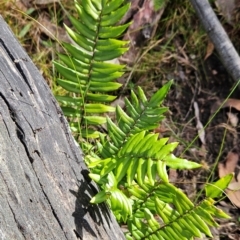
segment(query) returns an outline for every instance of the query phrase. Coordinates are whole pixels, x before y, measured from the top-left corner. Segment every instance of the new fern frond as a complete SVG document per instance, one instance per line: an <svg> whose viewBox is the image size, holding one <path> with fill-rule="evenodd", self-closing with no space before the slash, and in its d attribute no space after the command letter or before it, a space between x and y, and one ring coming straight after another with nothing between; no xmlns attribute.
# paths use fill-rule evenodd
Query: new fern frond
<svg viewBox="0 0 240 240"><path fill-rule="evenodd" d="M109 104L117 97L111 94L122 85L114 81L124 73L124 66L107 62L122 55L127 49L128 42L117 39L130 24L116 25L131 6L124 0L83 0L75 3L79 19L69 16L75 30L65 27L74 44L63 43L67 54L59 54L60 62L55 62L56 68L62 77L57 79L57 83L65 89L67 94L63 96L57 96L65 115L69 118L71 129L80 135L81 142L85 139L84 145L85 160L91 171L90 176L100 187L101 191L91 199L91 203L100 203L106 200L119 222L127 223L129 231L125 234L127 239L149 239L172 240L180 239L187 240L204 235L212 236L208 226L218 226L214 218L228 218L226 214L214 206L213 198L219 197L227 186L233 176L229 175L215 183L205 186L206 196L201 202L195 204L179 189L169 182L168 175L168 168L179 169L193 169L202 166L197 163L176 157L173 152L179 143L169 142L169 138L161 138L153 131L164 118L164 113L169 109L161 106L172 84L172 80L167 83L148 100L140 86L137 92L132 91L129 99L125 97L125 110L119 106L115 108ZM106 123L106 133L99 132L93 126L99 126ZM105 115L110 112L116 112L115 122ZM88 138L96 138L95 146L87 141Z"/></svg>

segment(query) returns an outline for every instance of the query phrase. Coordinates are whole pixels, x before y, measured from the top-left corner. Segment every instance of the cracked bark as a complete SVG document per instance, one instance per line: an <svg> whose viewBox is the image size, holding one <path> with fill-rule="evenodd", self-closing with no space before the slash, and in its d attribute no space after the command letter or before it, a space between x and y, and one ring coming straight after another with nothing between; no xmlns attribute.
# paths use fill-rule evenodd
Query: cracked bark
<svg viewBox="0 0 240 240"><path fill-rule="evenodd" d="M87 170L83 162L80 150L72 137L67 123L57 103L39 72L13 35L2 18L0 16L0 196L0 239L55 239L124 239L121 229L105 205L94 206L89 203L90 198L97 193L96 187L87 177Z"/></svg>

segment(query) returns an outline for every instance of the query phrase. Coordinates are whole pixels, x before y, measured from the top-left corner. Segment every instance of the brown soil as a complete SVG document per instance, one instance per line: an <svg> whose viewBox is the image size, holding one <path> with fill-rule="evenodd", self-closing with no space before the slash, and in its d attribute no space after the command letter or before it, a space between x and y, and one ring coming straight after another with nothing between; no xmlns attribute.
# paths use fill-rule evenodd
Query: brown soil
<svg viewBox="0 0 240 240"><path fill-rule="evenodd" d="M174 134L168 132L162 135L168 135L175 140L180 141L180 145L176 154L180 155L184 152L183 156L203 164L203 168L199 170L178 172L174 177L174 181L179 183L180 188L184 189L188 196L195 198L198 192L202 189L208 178L211 172L213 172L212 177L208 180L211 182L219 179L217 164L219 162L224 162L228 153L233 151L234 152L240 153L240 126L232 126L227 115L228 112L234 113L239 120L240 114L238 110L228 108L220 109L211 121L209 120L217 110L216 106L219 106L230 93L235 84L226 71L219 60L217 54L213 53L209 58L196 68L196 70L179 72L175 78L175 84L167 98L166 104L170 109L171 113L166 122L171 127ZM220 223L220 228L212 231L215 239L240 239L240 228L239 223L240 211L226 198L217 204L220 208L229 213L232 218L230 221L224 221ZM193 102L197 102L199 109L201 122L205 127L205 144L198 138L190 145L197 135L196 120L194 111ZM238 88L232 93L231 98L239 99L240 93L240 89ZM180 77L181 75L185 75L184 79Z"/></svg>

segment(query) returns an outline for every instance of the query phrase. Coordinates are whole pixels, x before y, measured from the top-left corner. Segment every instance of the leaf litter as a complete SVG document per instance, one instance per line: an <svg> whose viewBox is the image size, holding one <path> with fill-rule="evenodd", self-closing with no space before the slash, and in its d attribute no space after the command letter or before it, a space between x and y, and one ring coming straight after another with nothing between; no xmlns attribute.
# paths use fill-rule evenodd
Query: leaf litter
<svg viewBox="0 0 240 240"><path fill-rule="evenodd" d="M234 152L229 152L227 156L226 161L223 163L219 163L218 165L218 169L219 177L221 178L230 173L235 173L235 177L232 180L228 188L227 190L226 188L226 193L228 197L232 203L233 204L238 207L240 207L240 172L236 171L238 170L239 154Z"/></svg>

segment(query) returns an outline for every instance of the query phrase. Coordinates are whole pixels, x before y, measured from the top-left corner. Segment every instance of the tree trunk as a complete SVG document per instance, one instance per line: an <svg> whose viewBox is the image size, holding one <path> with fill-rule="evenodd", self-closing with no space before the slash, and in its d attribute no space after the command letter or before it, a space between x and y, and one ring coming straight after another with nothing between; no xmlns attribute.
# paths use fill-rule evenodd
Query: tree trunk
<svg viewBox="0 0 240 240"><path fill-rule="evenodd" d="M240 81L240 58L228 36L224 29L220 23L208 1L209 0L190 0L203 26L208 35L221 58L222 62L226 69L235 81Z"/></svg>
<svg viewBox="0 0 240 240"><path fill-rule="evenodd" d="M21 47L2 18L0 16L0 197L0 239L12 240L29 239L46 240L81 239L124 239L123 233L106 205L92 205L88 202L97 191L96 187L88 178L86 166L83 162L81 151L71 135L66 119L43 78L26 53Z"/></svg>

